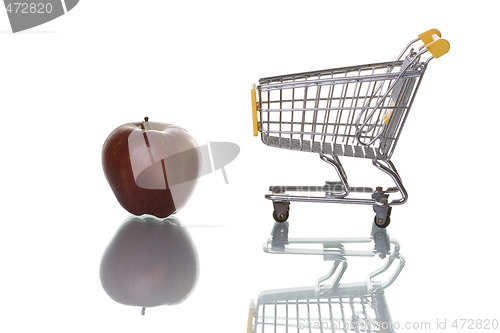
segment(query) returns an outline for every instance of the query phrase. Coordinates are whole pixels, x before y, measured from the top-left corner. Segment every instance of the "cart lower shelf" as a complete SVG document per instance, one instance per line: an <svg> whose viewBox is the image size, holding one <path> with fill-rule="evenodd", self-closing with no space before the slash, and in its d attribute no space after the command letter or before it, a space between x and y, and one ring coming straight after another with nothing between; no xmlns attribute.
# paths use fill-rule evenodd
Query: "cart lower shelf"
<svg viewBox="0 0 500 333"><path fill-rule="evenodd" d="M342 156L373 159L383 159L387 157L378 152L378 150L370 146L365 146L349 144L343 144L327 142L320 142L314 141L312 144L310 140L303 140L287 138L285 133L281 136L273 136L265 134L262 134L262 140L265 144L275 148L279 148L324 154Z"/></svg>

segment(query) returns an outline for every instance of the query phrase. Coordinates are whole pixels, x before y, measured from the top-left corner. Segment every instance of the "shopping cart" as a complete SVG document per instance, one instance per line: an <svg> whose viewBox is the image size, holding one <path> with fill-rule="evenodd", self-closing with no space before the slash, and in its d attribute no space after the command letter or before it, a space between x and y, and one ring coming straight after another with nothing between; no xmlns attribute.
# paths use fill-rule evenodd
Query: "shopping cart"
<svg viewBox="0 0 500 333"><path fill-rule="evenodd" d="M273 216L277 222L288 220L290 201L342 203L372 205L375 212L375 224L384 229L390 222L391 206L406 203L407 193L400 176L390 159L394 151L424 73L431 59L440 57L448 52L450 46L437 29L432 29L421 34L407 45L395 61L262 78L257 87L252 88L253 130L256 137L260 131L263 144L273 147L308 152L318 153L321 159L335 168L341 181L326 182L324 186L271 186L266 198L273 201L274 209ZM397 186L384 189L380 187L349 187L346 174L338 156L347 156L372 159L373 165L390 176ZM350 197L350 192L371 193L371 199ZM321 196L305 195L301 192L324 192ZM389 193L398 193L401 197L388 201ZM419 41L424 43L417 50L411 46ZM423 62L421 56L430 51L431 56ZM287 192L299 192L294 195Z"/></svg>
<svg viewBox="0 0 500 333"><path fill-rule="evenodd" d="M286 332L394 332L394 327L385 297L385 291L397 279L405 264L404 258L399 252L400 247L398 241L390 240L385 229L374 230L371 238L329 239L291 239L283 246L275 246L280 228L273 230L273 237L265 245L265 252L312 255L322 255L324 259L333 262L332 270L326 275L317 280L316 286L264 291L259 296L256 304L251 301L247 329L247 333ZM382 266L368 275L367 282L339 283L347 267L347 257L374 257L377 255L385 260ZM356 244L368 244L376 243L372 250L352 250L347 247ZM392 274L380 280L376 279L388 271ZM332 282L327 284L321 284L333 277Z"/></svg>

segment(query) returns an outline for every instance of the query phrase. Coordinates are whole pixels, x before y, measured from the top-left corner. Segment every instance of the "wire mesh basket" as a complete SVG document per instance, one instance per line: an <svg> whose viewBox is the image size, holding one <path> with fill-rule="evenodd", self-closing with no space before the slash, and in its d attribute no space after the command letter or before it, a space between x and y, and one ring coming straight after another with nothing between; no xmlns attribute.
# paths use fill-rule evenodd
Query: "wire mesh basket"
<svg viewBox="0 0 500 333"><path fill-rule="evenodd" d="M408 196L394 164L390 161L429 61L448 52L449 44L436 29L431 29L409 43L394 61L316 71L261 78L258 86L252 89L252 105L255 136L260 132L262 142L268 146L289 150L318 153L322 160L334 166L340 178L340 182L328 182L323 186L271 186L268 198L274 202L274 219L279 222L287 220L290 201L351 203L373 205L376 215L375 221L381 228L388 225L391 205L403 204ZM377 190L367 187L349 187L345 170L337 156L346 156L372 159L375 166L391 176L397 187ZM352 192L372 192L376 196L369 199L347 197ZM383 202L389 192L399 192L402 198L389 202ZM309 192L324 192L325 196L292 195L285 192ZM410 46L420 40L424 44L416 50ZM433 54L425 61L421 61L421 56L427 52Z"/></svg>

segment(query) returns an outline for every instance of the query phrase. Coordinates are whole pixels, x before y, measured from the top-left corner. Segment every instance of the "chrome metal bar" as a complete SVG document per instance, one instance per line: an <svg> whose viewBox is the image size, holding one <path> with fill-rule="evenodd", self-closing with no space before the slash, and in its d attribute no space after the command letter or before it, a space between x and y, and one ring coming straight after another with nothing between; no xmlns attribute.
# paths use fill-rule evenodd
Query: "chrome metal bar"
<svg viewBox="0 0 500 333"><path fill-rule="evenodd" d="M343 188L342 182L327 182L327 184L322 186L270 186L268 191L275 193L298 192L336 192L339 188L339 187ZM350 192L365 193L372 193L374 192L373 188L369 187L350 187ZM389 188L384 192L388 193L393 192L398 192L397 188L393 187L394 188Z"/></svg>
<svg viewBox="0 0 500 333"><path fill-rule="evenodd" d="M282 126L283 124L282 116L283 114L283 101L282 103L283 97L282 99L283 90L281 90L279 91L280 95L280 104L279 121L279 142L281 147Z"/></svg>
<svg viewBox="0 0 500 333"><path fill-rule="evenodd" d="M305 87L304 92L304 97L303 108L306 109L307 109L307 95L308 89L309 88ZM306 114L304 110L302 113L302 123L301 132L303 133L304 131L305 118ZM300 134L300 143L302 147L303 145L303 136L304 134Z"/></svg>
<svg viewBox="0 0 500 333"><path fill-rule="evenodd" d="M311 131L315 134L312 134L311 141L314 142L314 139L316 131L317 121L318 115L318 111L321 94L321 87L323 86L318 86L317 89L316 93L315 104L314 108L316 109L313 114L312 126ZM312 151L313 147L313 145L311 145L310 151Z"/></svg>
<svg viewBox="0 0 500 333"><path fill-rule="evenodd" d="M293 74L289 74L271 77L262 78L259 80L259 84L264 85L268 85L277 82L287 81L294 80L304 80L314 76L318 76L319 77L338 74L342 74L346 72L350 72L360 70L358 69L384 68L395 63L401 62L399 59L394 61L375 63L360 65L343 67L331 69L315 71L306 72Z"/></svg>
<svg viewBox="0 0 500 333"><path fill-rule="evenodd" d="M353 109L357 103L359 99L361 90L362 82L357 81L355 87L353 91L353 95L351 98L351 104L350 106L348 119L349 127L348 134L352 135L352 131L353 127L353 125L355 129L354 121L355 113L356 113ZM358 76L360 76L362 71L358 71ZM352 139L352 144L355 144L353 136Z"/></svg>
<svg viewBox="0 0 500 333"><path fill-rule="evenodd" d="M380 107L394 87L399 80L410 66L412 64L418 59L419 59L421 55L427 52L427 48L426 50L420 52L409 61L404 68L401 68L400 72L396 79L392 83L389 87L384 95L367 117L365 121L358 130L356 137L361 145L369 146L375 142L384 132L384 130L381 131L367 143L361 141L361 134L363 133L361 129L366 126L368 122L371 118L375 112Z"/></svg>
<svg viewBox="0 0 500 333"><path fill-rule="evenodd" d="M384 155L386 155L388 160L390 159L397 143L399 140L401 134L401 130L406 122L409 112L405 112L404 116L403 117L400 121L399 128L392 144L390 148ZM415 87L412 95L407 107L407 110L410 110L412 106L417 93L421 83L421 82L427 68L428 60L429 61L434 58L432 56L431 58L427 60L427 63L421 67L421 74Z"/></svg>
<svg viewBox="0 0 500 333"><path fill-rule="evenodd" d="M295 88L293 88L292 91L292 95L291 114L291 122L292 122L290 134L290 149L292 149L292 142L294 130L294 124L293 119L294 121L294 115L296 111L294 107L295 101Z"/></svg>
<svg viewBox="0 0 500 333"><path fill-rule="evenodd" d="M330 196L316 196L294 195L283 193L266 194L264 198L274 201L316 202L331 203L357 204L368 205L381 205L383 204L373 199L353 198L346 197L351 193L351 188L348 184L344 169L335 155L337 161L329 158L322 154L320 154L321 159L335 167L340 178L345 191L339 194L333 194ZM393 200L387 204L392 205L400 205L406 202L408 198L408 194L396 169L394 164L389 160L384 160L385 165L379 160L372 160L373 165L390 176L395 183L396 187L388 188L385 192L387 193L399 191L401 198ZM283 186L285 187L275 187L292 191L296 188L299 191L308 190L315 191L319 189L324 189L324 187L310 187L304 186L296 187L288 186L290 187ZM271 185L270 189L275 188Z"/></svg>
<svg viewBox="0 0 500 333"><path fill-rule="evenodd" d="M403 50L399 55L396 60L400 60L403 55L404 55L411 45L412 45L416 42L420 40L420 38L417 38L409 42Z"/></svg>
<svg viewBox="0 0 500 333"><path fill-rule="evenodd" d="M347 186L347 175L344 168L343 167L337 155L332 155L332 159L337 163L335 164L339 166L338 172L341 172L342 176L343 174L343 179L345 179L345 182L343 182L344 186Z"/></svg>
<svg viewBox="0 0 500 333"><path fill-rule="evenodd" d="M335 85L330 85L327 100L326 106L325 117L323 127L321 132L323 137L322 142L323 147L325 144L326 138L325 134L328 133L328 127L330 123L330 112L331 104L333 100L333 96L334 90ZM333 141L333 136L332 139Z"/></svg>
<svg viewBox="0 0 500 333"><path fill-rule="evenodd" d="M333 158L331 159L323 154L320 154L320 158L325 162L331 165L335 168L344 188L344 192L340 194L330 194L335 196L336 197L344 197L350 194L350 188L348 183L346 174L344 169L340 161L336 155L332 155Z"/></svg>
<svg viewBox="0 0 500 333"><path fill-rule="evenodd" d="M371 199L364 199L346 198L324 197L319 197L303 196L295 195L273 194L266 194L264 198L274 201L283 201L306 202L313 202L332 203L355 204L371 205L378 204L375 200Z"/></svg>
<svg viewBox="0 0 500 333"><path fill-rule="evenodd" d="M402 197L396 200L392 200L389 205L398 205L402 204L406 202L408 198L408 194L404 186L403 187L402 181L393 163L389 160L384 161L389 167L385 166L378 160L372 160L373 165L384 172L391 176L397 187Z"/></svg>
<svg viewBox="0 0 500 333"><path fill-rule="evenodd" d="M331 78L322 79L305 81L299 81L285 82L273 85L267 86L259 86L258 88L263 92L286 89L297 88L301 88L315 86L319 86L337 84L346 84L360 82L367 82L374 81L378 82L382 80L387 80L398 77L400 73L390 73L385 73L369 75L357 76L350 76ZM414 73L408 72L409 77L414 76L419 76L418 72ZM428 51L426 50L422 52L422 54Z"/></svg>

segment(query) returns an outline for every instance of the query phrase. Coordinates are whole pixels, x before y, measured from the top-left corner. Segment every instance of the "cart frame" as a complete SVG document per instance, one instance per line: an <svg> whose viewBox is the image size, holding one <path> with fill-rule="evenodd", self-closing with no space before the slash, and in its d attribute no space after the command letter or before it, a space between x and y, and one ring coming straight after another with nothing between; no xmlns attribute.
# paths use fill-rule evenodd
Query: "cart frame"
<svg viewBox="0 0 500 333"><path fill-rule="evenodd" d="M276 221L281 222L288 220L290 201L371 205L376 214L374 221L382 229L389 225L392 206L404 204L409 196L391 158L429 62L447 53L450 45L436 28L427 31L408 43L395 61L262 78L251 93L254 128L254 136L260 132L262 142L268 146L297 151L318 153L321 160L334 167L341 181L326 182L324 186L271 186L265 197L273 202L274 209L273 216ZM339 156L346 156L371 159L374 166L391 177L396 186L384 189L380 187L350 187ZM353 192L362 193L371 193L371 199L348 197ZM304 192L324 192L323 196L303 195ZM388 201L389 193L399 193L399 198ZM423 44L417 51L411 46L421 40ZM428 52L432 55L425 61L421 61L421 56ZM300 194L291 194L287 192L300 192Z"/></svg>

